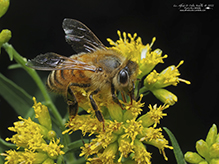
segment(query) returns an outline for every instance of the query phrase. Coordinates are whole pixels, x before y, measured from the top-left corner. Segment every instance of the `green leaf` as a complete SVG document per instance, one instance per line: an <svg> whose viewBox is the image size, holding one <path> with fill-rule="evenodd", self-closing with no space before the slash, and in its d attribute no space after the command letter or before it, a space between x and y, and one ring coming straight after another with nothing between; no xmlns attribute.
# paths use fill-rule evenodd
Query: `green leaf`
<svg viewBox="0 0 219 164"><path fill-rule="evenodd" d="M17 149L17 146L14 144L7 142L0 137L0 154L5 152L5 150L12 149ZM4 159L5 157L0 155L0 164L2 164L6 161Z"/></svg>
<svg viewBox="0 0 219 164"><path fill-rule="evenodd" d="M0 148L2 148L0 151L2 151L3 150L4 152L3 148L6 148L4 149L8 148L13 149L17 149L17 146L14 144L7 142L0 137Z"/></svg>
<svg viewBox="0 0 219 164"><path fill-rule="evenodd" d="M12 81L10 80L0 73L0 95L14 108L18 115L22 116L23 117L26 115L33 104L32 97L24 90Z"/></svg>
<svg viewBox="0 0 219 164"><path fill-rule="evenodd" d="M176 139L172 132L167 128L165 127L162 128L165 130L169 137L171 141L173 148L174 153L177 163L178 164L186 164L186 162L184 158L184 156Z"/></svg>
<svg viewBox="0 0 219 164"><path fill-rule="evenodd" d="M59 124L60 124L60 128L63 130L65 129L64 124L62 120L62 118L59 112L53 103L46 89L44 84L35 70L26 66L27 60L27 59L21 56L13 47L13 46L7 43L4 43L2 46L8 54L11 60L14 59L17 63L21 65L24 70L31 76L39 88L43 95L45 100L48 104L47 106L51 109L51 111Z"/></svg>
<svg viewBox="0 0 219 164"><path fill-rule="evenodd" d="M69 144L68 145L68 151L72 150L70 151L74 150L72 151L77 150L80 148L80 147L84 145L84 143L88 143L90 141L87 139L80 139L82 140L78 140L73 142Z"/></svg>
<svg viewBox="0 0 219 164"><path fill-rule="evenodd" d="M14 69L21 68L23 67L19 64L13 64L9 66L8 65L8 69Z"/></svg>

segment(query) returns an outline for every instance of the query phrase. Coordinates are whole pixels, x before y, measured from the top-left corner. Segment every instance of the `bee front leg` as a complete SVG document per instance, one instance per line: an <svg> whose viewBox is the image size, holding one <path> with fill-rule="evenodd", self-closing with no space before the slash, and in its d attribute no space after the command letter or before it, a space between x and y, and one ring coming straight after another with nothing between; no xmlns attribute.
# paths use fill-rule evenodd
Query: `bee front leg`
<svg viewBox="0 0 219 164"><path fill-rule="evenodd" d="M118 104L121 108L123 111L124 109L121 103L120 103L118 98L115 93L115 88L113 84L111 86L111 92L113 101Z"/></svg>
<svg viewBox="0 0 219 164"><path fill-rule="evenodd" d="M97 90L93 92L89 95L90 102L92 106L93 110L94 108L95 114L96 116L99 121L103 123L103 131L105 131L104 117L103 116L100 110L99 110L97 105L93 97L93 95L98 93L98 90Z"/></svg>
<svg viewBox="0 0 219 164"><path fill-rule="evenodd" d="M132 83L133 87L131 91L129 91L129 95L131 102L131 106L134 99L135 100L134 92L135 88L135 85L133 81Z"/></svg>
<svg viewBox="0 0 219 164"><path fill-rule="evenodd" d="M73 118L77 115L78 111L78 103L74 94L71 88L71 85L69 85L67 89L67 97L66 95L67 99L67 102L68 106L69 116L73 116Z"/></svg>

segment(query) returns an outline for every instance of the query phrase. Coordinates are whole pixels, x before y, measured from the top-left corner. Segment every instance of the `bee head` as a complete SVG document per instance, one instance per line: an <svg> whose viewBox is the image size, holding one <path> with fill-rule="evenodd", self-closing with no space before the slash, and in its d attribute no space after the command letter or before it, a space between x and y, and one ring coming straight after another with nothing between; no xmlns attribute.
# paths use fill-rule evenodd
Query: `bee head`
<svg viewBox="0 0 219 164"><path fill-rule="evenodd" d="M122 91L126 92L127 93L131 91L132 89L133 91L133 83L136 77L137 71L137 69L138 67L136 63L132 61L128 61L128 63L119 71L118 72L116 76L113 81L116 89Z"/></svg>

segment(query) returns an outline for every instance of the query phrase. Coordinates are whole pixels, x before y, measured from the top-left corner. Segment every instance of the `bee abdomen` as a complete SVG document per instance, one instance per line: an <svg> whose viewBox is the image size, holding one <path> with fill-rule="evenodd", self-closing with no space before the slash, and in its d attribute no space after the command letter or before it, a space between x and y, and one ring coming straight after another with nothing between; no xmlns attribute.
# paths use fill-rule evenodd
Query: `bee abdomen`
<svg viewBox="0 0 219 164"><path fill-rule="evenodd" d="M89 74L87 73L90 73L85 71L79 70L53 70L48 77L47 82L47 88L52 91L58 93L65 94L69 85L76 87L83 88L89 88L91 85L91 78Z"/></svg>
<svg viewBox="0 0 219 164"><path fill-rule="evenodd" d="M64 70L54 70L56 71L52 71L49 75L47 79L47 84L46 84L48 89L54 92L59 92L57 93L64 92L65 92L66 87L68 83L68 82L65 78L64 74Z"/></svg>

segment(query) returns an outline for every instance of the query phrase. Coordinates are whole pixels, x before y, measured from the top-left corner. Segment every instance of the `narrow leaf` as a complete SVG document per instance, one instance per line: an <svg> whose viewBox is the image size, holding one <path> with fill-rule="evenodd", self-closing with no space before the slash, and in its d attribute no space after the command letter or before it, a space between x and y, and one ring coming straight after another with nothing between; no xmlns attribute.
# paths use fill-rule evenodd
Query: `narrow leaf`
<svg viewBox="0 0 219 164"><path fill-rule="evenodd" d="M8 65L8 69L13 69L22 68L22 66L21 65L17 63L18 64L13 64L9 66Z"/></svg>
<svg viewBox="0 0 219 164"><path fill-rule="evenodd" d="M0 137L0 148L2 148L2 151L4 147L5 149L8 148L13 149L17 149L17 146L14 144L7 142Z"/></svg>
<svg viewBox="0 0 219 164"><path fill-rule="evenodd" d="M178 164L186 164L186 162L184 158L184 156L176 139L172 132L167 128L165 127L162 128L165 130L169 137L171 141L173 148L174 153L177 163Z"/></svg>
<svg viewBox="0 0 219 164"><path fill-rule="evenodd" d="M73 142L69 144L68 145L68 151L73 150L78 150L80 147L84 145L84 143L88 143L90 141L87 139L80 139L82 140L78 140Z"/></svg>
<svg viewBox="0 0 219 164"><path fill-rule="evenodd" d="M0 95L14 108L18 115L21 115L23 118L29 110L33 103L32 101L32 97L24 90L12 81L10 80L0 73Z"/></svg>

